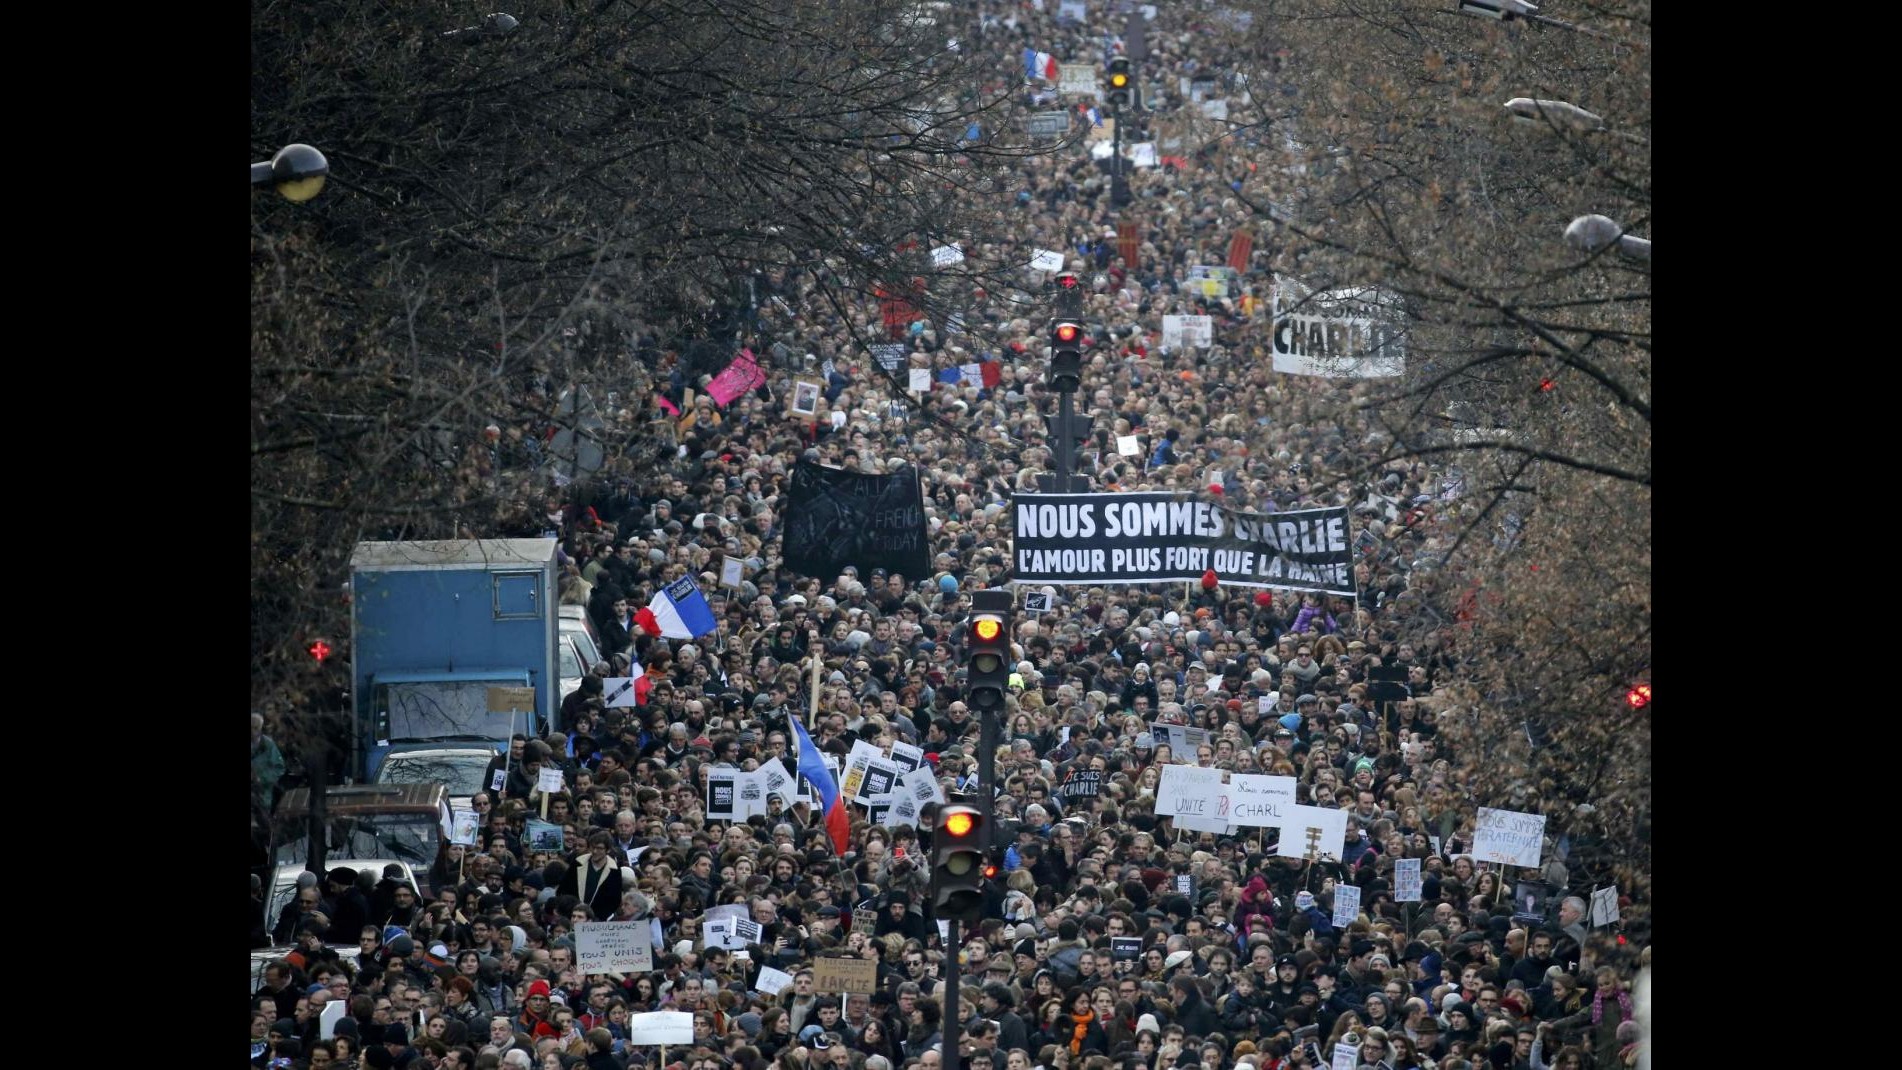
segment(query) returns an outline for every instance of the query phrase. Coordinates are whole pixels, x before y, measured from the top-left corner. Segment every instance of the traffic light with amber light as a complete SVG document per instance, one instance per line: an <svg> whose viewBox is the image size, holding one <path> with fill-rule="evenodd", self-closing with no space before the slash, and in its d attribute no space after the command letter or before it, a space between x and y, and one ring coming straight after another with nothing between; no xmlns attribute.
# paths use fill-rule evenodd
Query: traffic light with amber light
<svg viewBox="0 0 1902 1070"><path fill-rule="evenodd" d="M1119 56L1110 61L1108 75L1108 100L1114 107L1125 108L1131 104L1134 83L1128 58Z"/></svg>
<svg viewBox="0 0 1902 1070"><path fill-rule="evenodd" d="M980 719L1003 717L1011 669L1010 655L1009 618L1011 597L1008 591L979 591L973 593L973 615L969 624L967 689L969 704Z"/></svg>
<svg viewBox="0 0 1902 1070"><path fill-rule="evenodd" d="M983 815L975 808L967 805L947 805L940 808L933 846L932 891L935 920L957 920L972 923L979 921L984 901L983 884L985 865Z"/></svg>
<svg viewBox="0 0 1902 1070"><path fill-rule="evenodd" d="M1058 392L1074 391L1079 387L1082 355L1086 337L1081 324L1068 320L1057 320L1051 328L1051 341L1052 353L1049 380L1049 385Z"/></svg>

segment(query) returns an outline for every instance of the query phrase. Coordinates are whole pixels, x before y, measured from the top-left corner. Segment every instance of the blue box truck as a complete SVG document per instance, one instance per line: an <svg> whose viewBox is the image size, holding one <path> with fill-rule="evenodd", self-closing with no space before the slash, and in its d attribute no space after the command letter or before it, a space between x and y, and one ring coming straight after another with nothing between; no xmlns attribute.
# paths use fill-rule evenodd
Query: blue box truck
<svg viewBox="0 0 1902 1070"><path fill-rule="evenodd" d="M358 778L370 782L391 752L455 746L486 746L505 753L514 731L542 737L553 722L558 697L556 539L540 538L358 543L351 560L353 693L357 744L355 767Z"/></svg>

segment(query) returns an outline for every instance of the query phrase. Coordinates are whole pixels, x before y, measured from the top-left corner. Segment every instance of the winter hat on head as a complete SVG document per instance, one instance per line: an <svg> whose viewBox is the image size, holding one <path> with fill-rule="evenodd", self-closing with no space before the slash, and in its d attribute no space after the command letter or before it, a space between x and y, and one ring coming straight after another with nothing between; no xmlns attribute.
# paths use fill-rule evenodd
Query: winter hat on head
<svg viewBox="0 0 1902 1070"><path fill-rule="evenodd" d="M1297 731L1301 723L1301 716L1297 713L1289 713L1279 718L1280 725L1290 731Z"/></svg>
<svg viewBox="0 0 1902 1070"><path fill-rule="evenodd" d="M551 987L546 980L538 979L529 985L524 998L533 998L537 996L548 997L551 993Z"/></svg>
<svg viewBox="0 0 1902 1070"><path fill-rule="evenodd" d="M1298 910L1307 910L1314 906L1315 899L1312 893L1304 890L1296 894L1295 904Z"/></svg>
<svg viewBox="0 0 1902 1070"><path fill-rule="evenodd" d="M1154 1014L1145 1013L1139 1018L1136 1031L1140 1033L1146 1030L1160 1035L1160 1028L1158 1020Z"/></svg>
<svg viewBox="0 0 1902 1070"><path fill-rule="evenodd" d="M748 1037L756 1037L763 1027L761 1016L755 1013L749 1012L738 1016L737 1025Z"/></svg>

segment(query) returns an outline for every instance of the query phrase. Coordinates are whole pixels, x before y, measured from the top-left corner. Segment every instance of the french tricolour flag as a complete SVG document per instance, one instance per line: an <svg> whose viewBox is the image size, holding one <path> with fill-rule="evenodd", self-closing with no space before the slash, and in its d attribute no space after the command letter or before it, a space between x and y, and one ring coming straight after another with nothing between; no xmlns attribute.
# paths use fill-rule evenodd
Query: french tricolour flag
<svg viewBox="0 0 1902 1070"><path fill-rule="evenodd" d="M1099 127L1103 124L1099 108L1095 106L1086 106L1079 105L1079 110L1082 111L1092 127Z"/></svg>
<svg viewBox="0 0 1902 1070"><path fill-rule="evenodd" d="M685 576L659 591L645 608L636 614L636 621L649 635L683 639L692 639L713 631L716 626L715 617L692 576Z"/></svg>
<svg viewBox="0 0 1902 1070"><path fill-rule="evenodd" d="M1027 79L1032 78L1041 78L1053 83L1059 80L1059 69L1057 61L1052 54L1026 48L1023 54Z"/></svg>
<svg viewBox="0 0 1902 1070"><path fill-rule="evenodd" d="M850 820L836 778L797 715L788 717L796 736L798 773L813 784L821 805L826 828L838 855L842 857L848 848L850 835Z"/></svg>

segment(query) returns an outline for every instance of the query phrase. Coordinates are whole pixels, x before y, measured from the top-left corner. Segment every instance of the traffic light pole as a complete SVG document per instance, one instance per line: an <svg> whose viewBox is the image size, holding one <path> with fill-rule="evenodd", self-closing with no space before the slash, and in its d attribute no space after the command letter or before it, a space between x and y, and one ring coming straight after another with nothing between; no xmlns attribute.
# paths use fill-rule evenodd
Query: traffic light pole
<svg viewBox="0 0 1902 1070"><path fill-rule="evenodd" d="M1129 200L1123 157L1121 151L1123 132L1123 123L1119 106L1112 104L1112 139L1113 143L1111 177L1112 177L1111 204L1115 207L1121 207L1127 204Z"/></svg>
<svg viewBox="0 0 1902 1070"><path fill-rule="evenodd" d="M944 1007L941 1034L944 1040L941 1062L943 1070L960 1070L960 1053L962 1026L959 1010L959 956L960 922L955 916L947 920L947 946L945 950L946 965Z"/></svg>
<svg viewBox="0 0 1902 1070"><path fill-rule="evenodd" d="M1056 448L1057 486L1067 493L1071 490L1075 466L1075 441L1073 429L1075 417L1074 404L1075 389L1066 389L1059 392L1058 434Z"/></svg>

